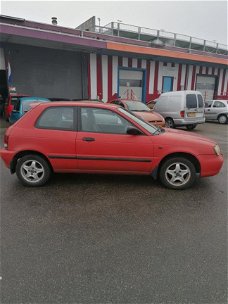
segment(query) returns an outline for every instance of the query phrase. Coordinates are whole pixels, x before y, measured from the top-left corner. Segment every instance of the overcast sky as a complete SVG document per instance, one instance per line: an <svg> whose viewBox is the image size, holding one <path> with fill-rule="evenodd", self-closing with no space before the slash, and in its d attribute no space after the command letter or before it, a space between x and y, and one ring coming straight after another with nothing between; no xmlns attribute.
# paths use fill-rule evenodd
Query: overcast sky
<svg viewBox="0 0 228 304"><path fill-rule="evenodd" d="M1 10L1 14L25 18L25 19L49 23L51 22L51 17L56 16L60 25L74 28L94 15L101 20L101 25L105 25L110 22L120 20L125 23L152 28L157 29L162 29L169 31L193 36L209 40L216 40L217 42L227 44L227 1L144 1L146 2L138 1L72 1L2 1Z"/></svg>

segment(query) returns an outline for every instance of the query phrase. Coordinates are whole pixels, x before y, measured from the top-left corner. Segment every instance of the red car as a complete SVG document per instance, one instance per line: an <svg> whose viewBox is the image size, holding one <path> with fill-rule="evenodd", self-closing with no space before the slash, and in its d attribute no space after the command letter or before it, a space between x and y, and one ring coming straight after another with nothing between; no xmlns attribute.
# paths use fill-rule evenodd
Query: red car
<svg viewBox="0 0 228 304"><path fill-rule="evenodd" d="M18 102L21 97L27 97L27 95L23 94L10 93L5 104L4 109L4 116L7 121L8 121L12 111L14 108L14 107Z"/></svg>
<svg viewBox="0 0 228 304"><path fill-rule="evenodd" d="M137 116L143 119L147 122L151 124L153 124L157 126L164 127L165 125L165 119L160 114L155 112L142 102L141 101L129 100L117 99L119 100L115 100L108 102L114 104L119 105L132 112Z"/></svg>
<svg viewBox="0 0 228 304"><path fill-rule="evenodd" d="M181 131L170 129L161 129L147 123L130 112L119 106L101 103L69 102L63 102L41 103L29 111L12 126L7 129L4 139L4 149L0 149L0 154L3 160L12 173L16 173L22 184L29 186L40 186L46 183L53 172L62 172L128 174L138 174L149 175L160 180L166 187L176 189L184 189L190 187L196 180L198 176L204 177L218 174L223 164L223 157L218 146L213 140Z"/></svg>

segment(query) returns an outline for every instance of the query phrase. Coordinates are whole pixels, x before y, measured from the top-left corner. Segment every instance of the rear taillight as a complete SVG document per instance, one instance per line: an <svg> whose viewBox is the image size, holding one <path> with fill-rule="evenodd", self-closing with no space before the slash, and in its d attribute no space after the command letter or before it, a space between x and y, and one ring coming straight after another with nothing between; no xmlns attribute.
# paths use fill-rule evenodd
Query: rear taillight
<svg viewBox="0 0 228 304"><path fill-rule="evenodd" d="M185 111L181 111L180 114L181 117L183 118L185 114Z"/></svg>
<svg viewBox="0 0 228 304"><path fill-rule="evenodd" d="M8 149L8 147L9 135L5 134L4 137L4 148L7 149Z"/></svg>

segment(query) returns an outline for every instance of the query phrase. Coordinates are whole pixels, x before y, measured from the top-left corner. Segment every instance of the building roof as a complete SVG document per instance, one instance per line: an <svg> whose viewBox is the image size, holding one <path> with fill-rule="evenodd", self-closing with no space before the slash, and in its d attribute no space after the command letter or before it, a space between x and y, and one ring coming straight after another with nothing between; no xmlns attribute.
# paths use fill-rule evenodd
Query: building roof
<svg viewBox="0 0 228 304"><path fill-rule="evenodd" d="M209 46L209 42L202 40L203 44L194 40L193 37L186 36L185 40L173 33L174 37L161 35L160 31L157 31L157 37L155 32L145 32L145 28L134 27L135 31L130 28L126 28L124 24L117 24L113 22L105 27L96 26L90 31L80 29L80 26L76 29L64 27L56 25L41 23L13 17L0 15L0 27L1 33L0 42L15 43L45 47L57 48L82 51L87 52L100 52L104 54L121 54L124 56L136 56L160 60L169 58L171 60L187 61L215 65L227 65L228 61L227 46L216 44L216 48Z"/></svg>

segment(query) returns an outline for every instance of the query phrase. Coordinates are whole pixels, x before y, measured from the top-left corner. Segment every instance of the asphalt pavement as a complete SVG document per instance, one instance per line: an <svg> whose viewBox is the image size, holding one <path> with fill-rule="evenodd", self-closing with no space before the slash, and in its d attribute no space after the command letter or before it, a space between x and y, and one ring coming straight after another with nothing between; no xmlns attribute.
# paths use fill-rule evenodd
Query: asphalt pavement
<svg viewBox="0 0 228 304"><path fill-rule="evenodd" d="M220 144L225 158L225 163L219 175L201 179L193 188L182 191L168 190L148 176L130 176L59 174L55 175L47 186L32 189L24 187L20 184L15 175L10 175L9 171L0 160L1 183L1 303L8 304L24 303L41 304L95 303L180 304L227 304L227 160L228 126L215 123L205 123L192 132L213 138ZM1 122L1 135L3 135L5 125Z"/></svg>

